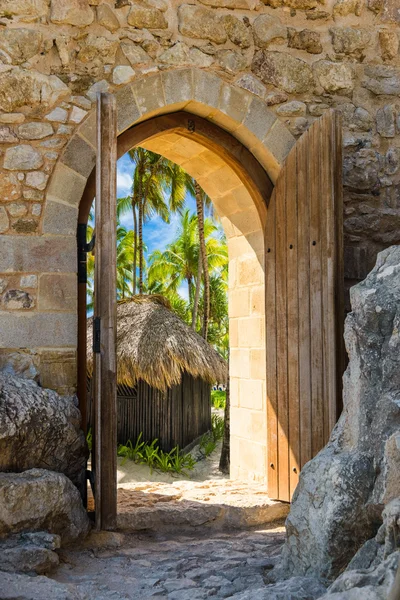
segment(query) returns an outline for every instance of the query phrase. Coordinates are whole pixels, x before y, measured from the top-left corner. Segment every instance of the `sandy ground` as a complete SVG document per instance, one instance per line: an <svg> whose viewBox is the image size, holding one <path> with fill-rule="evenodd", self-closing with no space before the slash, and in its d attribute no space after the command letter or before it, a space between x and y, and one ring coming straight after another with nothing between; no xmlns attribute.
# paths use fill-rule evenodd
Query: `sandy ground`
<svg viewBox="0 0 400 600"><path fill-rule="evenodd" d="M179 481L194 481L217 480L223 480L229 478L220 472L218 468L222 445L220 441L213 453L208 457L196 463L194 469L183 474L171 473L165 473L154 470L151 472L147 464L137 464L132 461L118 457L117 462L117 477L118 487L128 489L134 487L137 482L159 482L172 484ZM198 451L196 446L191 453L194 457Z"/></svg>

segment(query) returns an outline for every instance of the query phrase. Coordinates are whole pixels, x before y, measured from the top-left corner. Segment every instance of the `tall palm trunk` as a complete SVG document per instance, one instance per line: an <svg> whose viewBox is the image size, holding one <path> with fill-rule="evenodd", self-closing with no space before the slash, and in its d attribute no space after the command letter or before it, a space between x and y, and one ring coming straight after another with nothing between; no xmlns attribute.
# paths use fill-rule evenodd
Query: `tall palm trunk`
<svg viewBox="0 0 400 600"><path fill-rule="evenodd" d="M195 294L193 306L192 317L192 323L191 325L193 330L196 330L197 317L200 294L201 283L202 271L202 257L199 251L198 264L198 270L197 274Z"/></svg>
<svg viewBox="0 0 400 600"><path fill-rule="evenodd" d="M202 191L198 183L195 181L195 189L196 205L198 221L199 245L203 271L204 293L203 329L202 332L203 338L207 340L210 309L210 286L208 266L204 230L204 206L202 196Z"/></svg>
<svg viewBox="0 0 400 600"><path fill-rule="evenodd" d="M189 276L187 277L188 289L189 302L192 300L193 290L192 278L193 277Z"/></svg>
<svg viewBox="0 0 400 600"><path fill-rule="evenodd" d="M229 372L229 357L228 360L228 377L226 391L226 401L224 413L224 424L225 422L224 434L221 453L219 466L219 470L225 474L229 474L230 468L230 395Z"/></svg>
<svg viewBox="0 0 400 600"><path fill-rule="evenodd" d="M137 241L138 243L137 234L137 219L136 206L136 202L132 201L132 207L134 227L134 248L133 271L133 295L136 295L137 279Z"/></svg>
<svg viewBox="0 0 400 600"><path fill-rule="evenodd" d="M140 200L139 205L139 212L138 219L139 223L138 227L139 243L139 295L143 295L143 200Z"/></svg>
<svg viewBox="0 0 400 600"><path fill-rule="evenodd" d="M145 168L143 161L139 162L138 193L138 225L139 245L138 249L139 253L139 295L143 295L143 220L144 206L145 200L143 192L143 180Z"/></svg>

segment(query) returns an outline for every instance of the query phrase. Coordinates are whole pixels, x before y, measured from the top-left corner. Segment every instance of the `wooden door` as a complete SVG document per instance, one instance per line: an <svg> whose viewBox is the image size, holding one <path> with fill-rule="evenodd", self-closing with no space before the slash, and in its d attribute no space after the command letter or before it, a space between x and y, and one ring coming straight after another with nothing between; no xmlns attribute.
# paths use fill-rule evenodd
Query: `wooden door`
<svg viewBox="0 0 400 600"><path fill-rule="evenodd" d="M94 320L93 344L94 356L94 434L93 438L94 450L92 454L95 479L95 507L96 529L115 529L117 508L116 454L117 446L116 363L116 199L116 171L117 149L116 108L115 98L111 94L99 93L97 99L97 149L96 172L95 229Z"/></svg>
<svg viewBox="0 0 400 600"><path fill-rule="evenodd" d="M337 112L329 111L312 125L291 150L280 173L268 207L265 241L266 259L266 336L267 370L268 485L270 498L290 501L298 481L300 470L326 443L340 411L342 365L343 285L342 258L342 187L341 124Z"/></svg>

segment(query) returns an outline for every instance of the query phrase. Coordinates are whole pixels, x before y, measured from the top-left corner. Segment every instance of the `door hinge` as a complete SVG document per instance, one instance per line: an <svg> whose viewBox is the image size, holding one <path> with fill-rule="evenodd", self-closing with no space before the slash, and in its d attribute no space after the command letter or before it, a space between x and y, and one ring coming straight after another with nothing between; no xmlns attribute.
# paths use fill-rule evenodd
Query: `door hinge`
<svg viewBox="0 0 400 600"><path fill-rule="evenodd" d="M95 233L90 241L91 242L87 243L87 224L78 224L77 233L78 261L78 283L87 283L87 259L86 254L94 249L95 243Z"/></svg>
<svg viewBox="0 0 400 600"><path fill-rule="evenodd" d="M96 353L100 353L101 333L101 321L100 317L94 317L93 322L93 352Z"/></svg>
<svg viewBox="0 0 400 600"><path fill-rule="evenodd" d="M195 132L195 121L193 119L189 119L187 128L191 133Z"/></svg>

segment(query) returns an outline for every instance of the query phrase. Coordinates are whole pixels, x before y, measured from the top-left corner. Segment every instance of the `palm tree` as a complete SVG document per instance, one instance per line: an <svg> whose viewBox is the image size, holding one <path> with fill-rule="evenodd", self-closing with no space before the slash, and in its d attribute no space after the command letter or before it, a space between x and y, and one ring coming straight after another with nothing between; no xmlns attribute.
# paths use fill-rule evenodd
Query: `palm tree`
<svg viewBox="0 0 400 600"><path fill-rule="evenodd" d="M196 181L193 181L194 185L194 196L196 201L196 205L198 226L199 245L200 251L199 256L201 260L204 284L204 297L203 324L202 335L207 341L208 335L208 327L210 311L210 285L208 265L204 226L204 209L205 205L211 206L211 200L208 196Z"/></svg>
<svg viewBox="0 0 400 600"><path fill-rule="evenodd" d="M199 279L202 275L198 273L199 256L200 252L199 247L197 216L186 210L182 215L178 234L175 240L169 244L164 252L157 250L153 252L149 259L150 266L148 276L150 286L157 282L162 282L166 295L178 291L183 282L187 282L189 302L192 308L192 324L194 321L196 329L198 319L194 287L195 282L198 290ZM207 218L204 222L204 231L207 261L207 273L215 271L219 272L223 270L227 264L227 249L225 243L216 237L218 229L211 219Z"/></svg>
<svg viewBox="0 0 400 600"><path fill-rule="evenodd" d="M134 228L133 293L136 294L136 274L137 254L139 254L139 294L143 294L143 268L144 264L143 231L143 226L146 221L156 214L160 216L165 222L169 222L170 212L181 211L184 205L186 190L184 172L180 167L162 156L140 147L136 147L128 152L129 157L135 165L133 176L131 195L118 199L117 211L120 216L132 208ZM164 197L168 194L169 196L168 205Z"/></svg>
<svg viewBox="0 0 400 600"><path fill-rule="evenodd" d="M148 274L149 283L151 284L156 281L163 281L167 294L171 292L176 292L185 280L188 287L188 292L189 302L192 302L193 296L193 283L196 276L198 260L197 224L195 215L191 215L188 209L182 215L177 237L171 244L169 244L164 252L157 250L153 252L149 258L150 267Z"/></svg>

